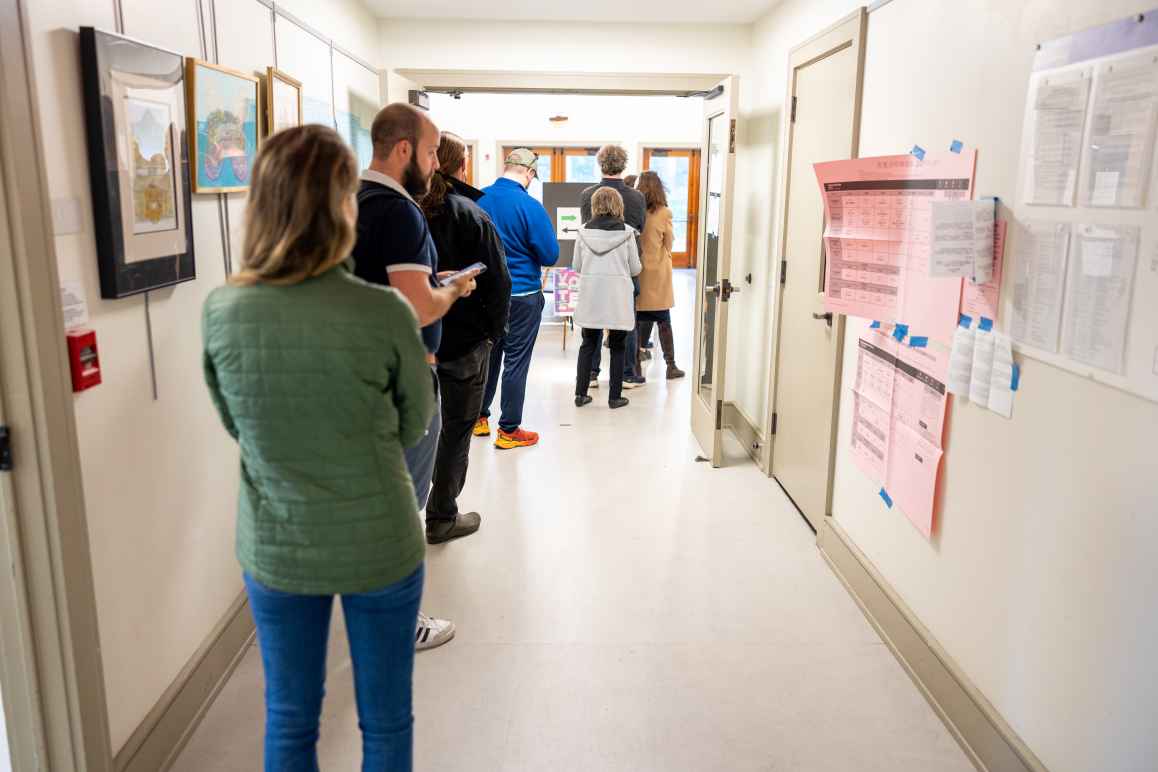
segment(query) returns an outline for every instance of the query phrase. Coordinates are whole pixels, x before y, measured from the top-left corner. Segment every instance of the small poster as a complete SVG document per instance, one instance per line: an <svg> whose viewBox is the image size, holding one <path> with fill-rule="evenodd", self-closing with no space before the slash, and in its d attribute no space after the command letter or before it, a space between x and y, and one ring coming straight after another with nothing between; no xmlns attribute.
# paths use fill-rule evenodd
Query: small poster
<svg viewBox="0 0 1158 772"><path fill-rule="evenodd" d="M580 278L578 272L565 268L553 270L554 278L554 300L556 317L571 317L575 314L579 296L579 282Z"/></svg>
<svg viewBox="0 0 1158 772"><path fill-rule="evenodd" d="M559 207L557 210L557 239L560 241L572 241L576 240L578 230L582 227L581 218L581 209L578 207Z"/></svg>

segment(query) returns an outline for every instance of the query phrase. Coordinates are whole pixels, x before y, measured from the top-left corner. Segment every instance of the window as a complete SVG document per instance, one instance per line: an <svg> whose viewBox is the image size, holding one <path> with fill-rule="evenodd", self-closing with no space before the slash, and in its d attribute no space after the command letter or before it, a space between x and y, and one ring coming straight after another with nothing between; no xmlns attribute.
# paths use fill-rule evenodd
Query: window
<svg viewBox="0 0 1158 772"><path fill-rule="evenodd" d="M549 182L560 181L564 174L561 168L561 159L557 160L555 156L557 148L527 145L507 145L502 148L502 156L499 160L500 165L499 170L500 176L502 172L502 166L508 154L519 147L527 147L538 155L537 167L536 171L540 180L545 183Z"/></svg>
<svg viewBox="0 0 1158 772"><path fill-rule="evenodd" d="M596 159L598 147L548 147L528 145L505 145L503 149L503 157L500 162L513 150L518 147L528 147L539 156L537 169L540 180L544 182L583 182L594 183L603 178Z"/></svg>
<svg viewBox="0 0 1158 772"><path fill-rule="evenodd" d="M644 150L643 169L657 172L667 189L668 199L673 216L674 239L672 254L674 267L695 267L697 255L698 217L700 166L700 150L648 148Z"/></svg>

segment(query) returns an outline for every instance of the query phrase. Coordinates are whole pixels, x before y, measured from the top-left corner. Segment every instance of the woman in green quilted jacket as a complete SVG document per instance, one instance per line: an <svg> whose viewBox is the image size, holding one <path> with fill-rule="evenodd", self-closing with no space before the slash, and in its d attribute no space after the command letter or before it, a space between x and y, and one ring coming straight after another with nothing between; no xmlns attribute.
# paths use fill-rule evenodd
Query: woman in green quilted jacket
<svg viewBox="0 0 1158 772"><path fill-rule="evenodd" d="M314 771L333 595L341 595L352 660L363 743L363 772L395 772L412 769L412 679L415 629L424 576L424 535L402 450L421 439L434 409L434 388L415 314L400 293L353 278L343 264L355 240L357 169L355 159L336 132L319 125L281 131L265 142L253 170L241 271L207 298L203 313L204 371L210 394L224 425L240 446L241 470L236 547L257 628L266 679L265 771Z"/></svg>

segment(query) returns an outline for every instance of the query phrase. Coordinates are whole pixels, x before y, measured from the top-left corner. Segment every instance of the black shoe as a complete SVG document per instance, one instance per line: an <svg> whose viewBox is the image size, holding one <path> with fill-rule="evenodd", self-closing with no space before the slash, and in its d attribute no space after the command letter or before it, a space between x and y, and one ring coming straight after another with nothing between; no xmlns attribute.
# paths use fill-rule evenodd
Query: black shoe
<svg viewBox="0 0 1158 772"><path fill-rule="evenodd" d="M616 409L624 407L628 405L630 401L626 398L623 397L615 399L609 399L609 407L612 409Z"/></svg>
<svg viewBox="0 0 1158 772"><path fill-rule="evenodd" d="M593 402L593 398L588 395L576 395L575 398L574 403L576 407L582 407Z"/></svg>
<svg viewBox="0 0 1158 772"><path fill-rule="evenodd" d="M432 545L443 543L470 535L479 530L481 523L481 516L475 512L459 513L454 520L438 520L427 523L426 530L427 543Z"/></svg>

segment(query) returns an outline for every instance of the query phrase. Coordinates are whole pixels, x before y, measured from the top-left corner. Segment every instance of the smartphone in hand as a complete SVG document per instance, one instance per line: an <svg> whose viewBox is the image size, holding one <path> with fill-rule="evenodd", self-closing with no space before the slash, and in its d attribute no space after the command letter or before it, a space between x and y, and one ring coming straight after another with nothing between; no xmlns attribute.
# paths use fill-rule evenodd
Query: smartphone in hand
<svg viewBox="0 0 1158 772"><path fill-rule="evenodd" d="M449 275L439 281L440 285L444 287L449 286L463 277L473 273L477 275L483 273L487 270L487 266L481 262L477 262L464 269Z"/></svg>

